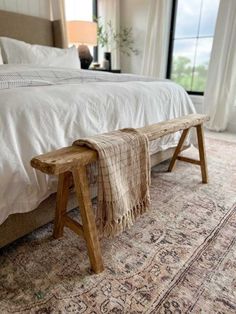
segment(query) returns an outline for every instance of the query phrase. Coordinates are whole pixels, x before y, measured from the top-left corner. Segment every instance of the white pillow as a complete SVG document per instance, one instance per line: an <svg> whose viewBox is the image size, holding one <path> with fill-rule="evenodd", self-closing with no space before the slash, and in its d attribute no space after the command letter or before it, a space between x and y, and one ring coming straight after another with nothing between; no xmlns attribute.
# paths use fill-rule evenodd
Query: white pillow
<svg viewBox="0 0 236 314"><path fill-rule="evenodd" d="M1 47L0 50L0 65L4 64L3 63L3 61L1 51Z"/></svg>
<svg viewBox="0 0 236 314"><path fill-rule="evenodd" d="M0 47L2 50L2 54L4 63L13 64L31 64L45 66L51 66L69 68L80 69L80 62L77 50L75 46L65 49L36 45L32 45L21 41L5 37L0 37Z"/></svg>

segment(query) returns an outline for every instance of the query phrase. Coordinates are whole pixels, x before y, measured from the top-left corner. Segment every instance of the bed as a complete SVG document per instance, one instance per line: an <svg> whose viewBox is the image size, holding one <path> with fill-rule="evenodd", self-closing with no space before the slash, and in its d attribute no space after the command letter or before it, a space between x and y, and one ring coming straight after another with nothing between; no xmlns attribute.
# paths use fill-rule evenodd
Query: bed
<svg viewBox="0 0 236 314"><path fill-rule="evenodd" d="M50 178L33 170L29 163L32 157L63 146L68 146L77 138L127 127L138 127L196 112L194 106L185 91L179 86L166 80L156 80L139 76L104 73L89 71L29 66L2 65L0 69L0 78L10 75L21 76L22 85L13 85L0 89L1 148L0 159L0 248L5 245L47 223L53 219L54 213L56 182L55 178ZM62 47L60 21L52 22L38 18L34 18L14 13L0 11L0 35L22 40L34 44ZM152 166L170 157L179 139L180 134L174 134L151 144L151 154ZM72 192L68 210L77 206ZM27 31L37 27L37 32ZM6 28L6 23L13 26ZM187 145L193 140L189 138Z"/></svg>

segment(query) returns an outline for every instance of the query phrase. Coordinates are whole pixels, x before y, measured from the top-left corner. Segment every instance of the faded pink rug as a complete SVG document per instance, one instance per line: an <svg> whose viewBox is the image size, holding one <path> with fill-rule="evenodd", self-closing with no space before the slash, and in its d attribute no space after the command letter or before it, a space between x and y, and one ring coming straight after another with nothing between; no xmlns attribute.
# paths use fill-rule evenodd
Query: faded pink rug
<svg viewBox="0 0 236 314"><path fill-rule="evenodd" d="M219 313L236 313L236 144L212 139L206 139L210 182L206 185L201 184L200 169L196 166L178 162L174 173L166 173L168 162L153 169L151 194L152 210L140 217L132 228L114 239L101 240L102 250L106 270L97 276L89 273L89 264L84 241L66 229L64 238L57 240L51 239L52 225L48 225L2 250L0 258L0 313L87 313L91 314L110 313L154 313ZM198 154L194 149L190 154ZM76 210L72 215L78 215Z"/></svg>

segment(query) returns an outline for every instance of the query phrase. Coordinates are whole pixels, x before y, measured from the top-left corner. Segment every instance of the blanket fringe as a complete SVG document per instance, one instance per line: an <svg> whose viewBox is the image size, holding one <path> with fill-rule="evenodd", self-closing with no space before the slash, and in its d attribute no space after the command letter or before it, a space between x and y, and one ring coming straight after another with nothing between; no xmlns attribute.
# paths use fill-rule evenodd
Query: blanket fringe
<svg viewBox="0 0 236 314"><path fill-rule="evenodd" d="M124 215L118 220L116 221L100 221L100 222L97 227L98 227L98 231L100 236L103 237L113 237L120 234L121 233L132 226L137 218L149 210L150 206L150 199L149 192L145 197L140 203L133 207Z"/></svg>

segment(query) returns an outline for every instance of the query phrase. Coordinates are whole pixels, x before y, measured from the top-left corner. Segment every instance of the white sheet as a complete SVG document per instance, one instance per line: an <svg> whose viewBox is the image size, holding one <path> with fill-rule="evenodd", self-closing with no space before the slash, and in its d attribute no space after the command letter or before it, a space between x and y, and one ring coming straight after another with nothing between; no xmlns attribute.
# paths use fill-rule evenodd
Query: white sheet
<svg viewBox="0 0 236 314"><path fill-rule="evenodd" d="M0 90L0 123L1 127L0 176L0 224L12 213L21 213L30 211L37 207L40 202L56 190L55 178L47 176L31 168L30 161L32 157L61 147L70 145L75 139L121 128L130 127L138 127L196 112L194 106L183 88L167 80L153 81L149 78L87 71L65 70L64 75L61 69L53 69L54 75L50 82L48 74L52 69L26 66L18 66L2 65L0 69L0 81L5 82ZM151 145L151 152L163 150L176 145L179 138L179 133L161 139ZM16 72L30 74L32 82L25 83L25 87L10 88L19 78L11 74ZM32 86L34 79L32 78L37 72L36 81L40 75L42 86ZM11 79L12 84L6 84ZM22 74L22 81L26 80ZM55 81L55 76L60 78ZM69 80L65 79L69 74Z"/></svg>

